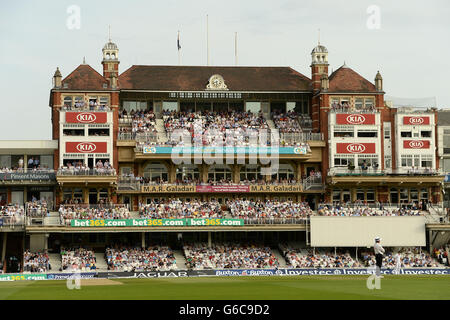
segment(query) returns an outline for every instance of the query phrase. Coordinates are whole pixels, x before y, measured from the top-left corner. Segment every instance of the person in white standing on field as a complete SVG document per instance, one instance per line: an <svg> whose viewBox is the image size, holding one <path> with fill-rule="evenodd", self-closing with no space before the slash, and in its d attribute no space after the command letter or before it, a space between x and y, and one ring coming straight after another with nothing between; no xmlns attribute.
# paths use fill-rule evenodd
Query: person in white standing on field
<svg viewBox="0 0 450 320"><path fill-rule="evenodd" d="M385 252L384 248L381 246L380 241L381 243L381 239L380 237L376 237L375 239L374 250L376 261L376 276L380 278L384 278L383 277L381 274L381 270L382 266L383 256Z"/></svg>

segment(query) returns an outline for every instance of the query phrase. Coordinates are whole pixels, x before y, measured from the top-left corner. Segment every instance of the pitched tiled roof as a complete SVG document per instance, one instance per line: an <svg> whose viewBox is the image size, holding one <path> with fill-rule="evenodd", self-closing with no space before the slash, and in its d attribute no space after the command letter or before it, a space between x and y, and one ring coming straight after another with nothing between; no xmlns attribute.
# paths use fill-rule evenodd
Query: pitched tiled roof
<svg viewBox="0 0 450 320"><path fill-rule="evenodd" d="M366 93L377 92L376 88L374 84L367 80L350 68L344 65L332 73L329 78L329 92L362 92Z"/></svg>
<svg viewBox="0 0 450 320"><path fill-rule="evenodd" d="M108 85L108 81L100 74L90 66L86 64L83 64L78 67L64 79L63 78L62 83L63 89L82 90L108 90L108 87L104 88L104 84ZM67 87L64 86L67 84Z"/></svg>
<svg viewBox="0 0 450 320"><path fill-rule="evenodd" d="M226 67L204 66L152 66L134 65L119 76L119 88L123 90L146 90L189 91L201 91L205 89L211 76L217 74L222 76L229 90L234 91L303 91L311 89L311 80L305 76L289 67Z"/></svg>

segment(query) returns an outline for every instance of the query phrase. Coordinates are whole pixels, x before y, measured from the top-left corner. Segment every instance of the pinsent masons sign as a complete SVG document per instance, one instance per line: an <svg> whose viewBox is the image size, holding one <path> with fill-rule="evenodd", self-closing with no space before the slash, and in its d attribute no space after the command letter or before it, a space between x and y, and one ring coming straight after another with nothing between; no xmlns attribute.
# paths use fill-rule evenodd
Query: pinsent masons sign
<svg viewBox="0 0 450 320"><path fill-rule="evenodd" d="M403 119L403 124L406 125L429 125L430 123L430 117L426 116L404 116Z"/></svg>
<svg viewBox="0 0 450 320"><path fill-rule="evenodd" d="M107 143L105 142L66 142L66 153L106 153L107 151Z"/></svg>
<svg viewBox="0 0 450 320"><path fill-rule="evenodd" d="M403 148L406 149L429 149L430 147L430 141L424 140L404 140L403 143Z"/></svg>
<svg viewBox="0 0 450 320"><path fill-rule="evenodd" d="M49 172L51 173L43 172L22 172L18 173L0 173L0 180L10 181L18 181L22 180L35 181L39 181L56 180L56 176L55 173Z"/></svg>
<svg viewBox="0 0 450 320"><path fill-rule="evenodd" d="M107 121L107 113L105 112L66 112L66 123L88 123L86 124L93 123L106 123Z"/></svg>
<svg viewBox="0 0 450 320"><path fill-rule="evenodd" d="M375 143L337 143L336 145L336 149L338 154L372 154L376 153Z"/></svg>
<svg viewBox="0 0 450 320"><path fill-rule="evenodd" d="M341 125L375 125L375 114L336 114L336 124Z"/></svg>

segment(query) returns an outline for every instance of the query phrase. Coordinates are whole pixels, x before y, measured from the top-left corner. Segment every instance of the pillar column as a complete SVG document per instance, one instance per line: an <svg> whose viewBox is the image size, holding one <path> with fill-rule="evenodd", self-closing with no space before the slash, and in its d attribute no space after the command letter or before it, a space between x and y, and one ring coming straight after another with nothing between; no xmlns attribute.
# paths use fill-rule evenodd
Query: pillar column
<svg viewBox="0 0 450 320"><path fill-rule="evenodd" d="M142 248L146 248L145 233L146 232L142 232L141 235L141 244Z"/></svg>
<svg viewBox="0 0 450 320"><path fill-rule="evenodd" d="M211 232L208 232L208 248L211 248Z"/></svg>
<svg viewBox="0 0 450 320"><path fill-rule="evenodd" d="M83 188L83 202L86 204L90 203L89 202L89 189L87 188Z"/></svg>
<svg viewBox="0 0 450 320"><path fill-rule="evenodd" d="M7 237L7 233L5 233L7 232L3 233L3 240L2 253L2 257L1 255L2 260L0 261L5 262L6 253Z"/></svg>

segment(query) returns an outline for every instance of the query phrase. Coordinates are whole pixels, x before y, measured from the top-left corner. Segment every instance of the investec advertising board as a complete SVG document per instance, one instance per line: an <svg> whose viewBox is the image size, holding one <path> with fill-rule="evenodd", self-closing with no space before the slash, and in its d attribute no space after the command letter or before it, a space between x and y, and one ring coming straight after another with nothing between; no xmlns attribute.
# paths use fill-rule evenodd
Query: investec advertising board
<svg viewBox="0 0 450 320"><path fill-rule="evenodd" d="M244 219L216 219L212 218L206 219L193 219L188 219L111 219L79 220L81 219L71 220L71 227L99 227L103 228L114 227L169 227L192 226L244 226Z"/></svg>

